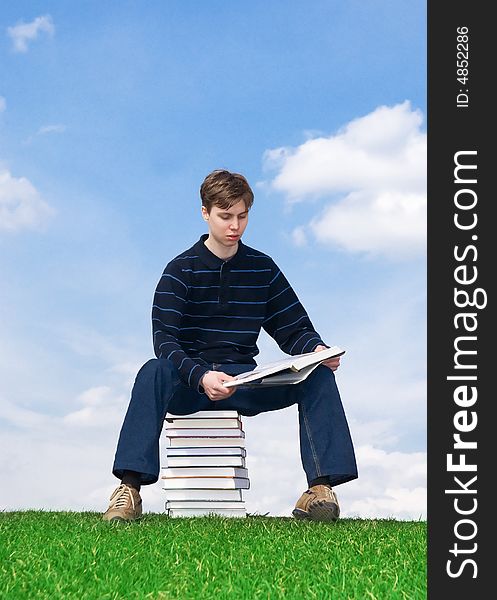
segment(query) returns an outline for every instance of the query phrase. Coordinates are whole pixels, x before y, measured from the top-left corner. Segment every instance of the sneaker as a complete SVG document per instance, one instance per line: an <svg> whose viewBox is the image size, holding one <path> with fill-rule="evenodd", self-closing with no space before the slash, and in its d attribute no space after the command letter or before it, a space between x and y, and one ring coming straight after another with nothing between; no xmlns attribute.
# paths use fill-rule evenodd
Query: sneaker
<svg viewBox="0 0 497 600"><path fill-rule="evenodd" d="M295 518L300 519L308 519L316 521L332 522L338 519L340 512L339 504L335 493L332 488L326 485L315 485L304 492L297 502L295 508L292 513Z"/></svg>
<svg viewBox="0 0 497 600"><path fill-rule="evenodd" d="M102 519L109 521L132 521L138 519L142 516L142 501L138 491L134 488L125 484L122 484L111 494L109 506Z"/></svg>

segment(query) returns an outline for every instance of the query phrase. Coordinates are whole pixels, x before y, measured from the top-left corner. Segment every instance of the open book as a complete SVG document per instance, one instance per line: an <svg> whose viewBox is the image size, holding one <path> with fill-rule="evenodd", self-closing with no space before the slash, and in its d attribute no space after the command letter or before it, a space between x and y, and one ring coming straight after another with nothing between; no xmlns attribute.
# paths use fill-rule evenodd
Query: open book
<svg viewBox="0 0 497 600"><path fill-rule="evenodd" d="M324 350L292 356L266 365L257 366L254 370L237 375L234 380L227 381L223 383L223 387L232 387L236 386L240 387L296 384L306 379L311 372L320 364L325 360L343 355L346 352L337 346L333 346Z"/></svg>

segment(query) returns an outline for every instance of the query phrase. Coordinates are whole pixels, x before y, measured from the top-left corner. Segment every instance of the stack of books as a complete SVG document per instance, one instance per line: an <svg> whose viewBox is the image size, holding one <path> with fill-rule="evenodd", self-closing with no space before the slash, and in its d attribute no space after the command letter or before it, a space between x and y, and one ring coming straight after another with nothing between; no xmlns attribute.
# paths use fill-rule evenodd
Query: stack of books
<svg viewBox="0 0 497 600"><path fill-rule="evenodd" d="M246 517L245 503L242 497L242 490L249 489L250 485L245 460L245 437L240 416L236 411L202 411L188 415L166 414L165 433L168 443L166 450L167 464L163 467L162 481L166 496L166 513L172 517L200 516L214 514L225 516Z"/></svg>

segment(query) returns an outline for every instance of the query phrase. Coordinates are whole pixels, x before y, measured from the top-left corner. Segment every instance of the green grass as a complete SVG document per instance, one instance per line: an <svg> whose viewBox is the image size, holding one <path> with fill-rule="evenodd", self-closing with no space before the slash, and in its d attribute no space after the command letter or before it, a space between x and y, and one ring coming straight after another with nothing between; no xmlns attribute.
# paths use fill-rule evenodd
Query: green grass
<svg viewBox="0 0 497 600"><path fill-rule="evenodd" d="M65 599L90 599L107 600L149 598L154 599L245 600L267 599L380 600L395 598L413 600L426 598L426 522L344 519L333 524L296 521L292 519L256 516L240 519L213 517L189 519L171 519L159 514L146 514L138 524L104 523L98 513L26 512L0 512L0 596L1 600Z"/></svg>

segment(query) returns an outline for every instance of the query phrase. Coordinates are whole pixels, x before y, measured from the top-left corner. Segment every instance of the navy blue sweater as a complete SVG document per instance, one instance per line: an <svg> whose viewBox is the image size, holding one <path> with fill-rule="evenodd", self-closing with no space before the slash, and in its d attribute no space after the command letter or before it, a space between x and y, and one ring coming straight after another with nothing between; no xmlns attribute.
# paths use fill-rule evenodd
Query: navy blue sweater
<svg viewBox="0 0 497 600"><path fill-rule="evenodd" d="M154 350L157 357L170 359L177 368L183 382L202 392L199 383L203 375L216 363L238 363L256 365L254 358L259 352L256 344L261 328L274 338L283 352L293 355L313 351L316 346L324 343L315 330L304 308L283 274L270 257L239 242L237 253L227 261L217 257L204 244L207 234L190 248L172 260L166 267L156 289L152 311Z"/></svg>

